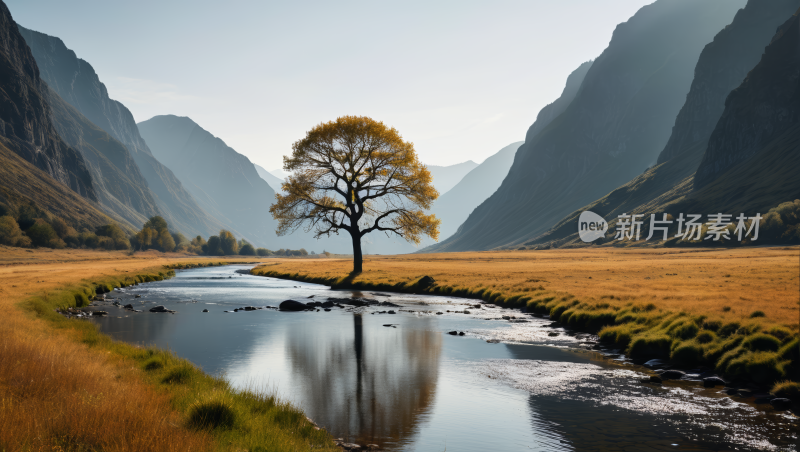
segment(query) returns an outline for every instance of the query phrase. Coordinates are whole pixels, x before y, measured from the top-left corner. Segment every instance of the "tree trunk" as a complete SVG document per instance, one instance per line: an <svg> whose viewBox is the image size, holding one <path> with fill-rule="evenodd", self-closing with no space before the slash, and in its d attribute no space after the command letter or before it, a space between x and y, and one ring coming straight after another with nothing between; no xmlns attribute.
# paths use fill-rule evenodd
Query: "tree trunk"
<svg viewBox="0 0 800 452"><path fill-rule="evenodd" d="M351 233L353 249L353 273L362 273L362 256L361 239L360 234L356 233L355 235Z"/></svg>

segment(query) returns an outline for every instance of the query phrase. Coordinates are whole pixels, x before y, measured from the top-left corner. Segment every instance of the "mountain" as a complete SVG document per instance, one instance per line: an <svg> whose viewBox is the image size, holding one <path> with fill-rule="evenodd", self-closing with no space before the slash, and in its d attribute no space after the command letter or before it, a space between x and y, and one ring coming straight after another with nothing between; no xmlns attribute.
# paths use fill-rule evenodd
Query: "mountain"
<svg viewBox="0 0 800 452"><path fill-rule="evenodd" d="M20 34L6 5L0 1L0 87L0 140L8 148L24 159L87 199L96 201L97 197L90 174L80 153L66 144L59 136L50 120L50 109L46 99L47 87L40 77L39 68L24 39Z"/></svg>
<svg viewBox="0 0 800 452"><path fill-rule="evenodd" d="M81 152L92 175L99 202L104 211L118 221L127 223L133 229L138 229L151 217L160 213L153 195L135 162L125 146L107 133L92 123L73 107L67 103L52 89L48 89L48 102L51 108L53 123L62 139Z"/></svg>
<svg viewBox="0 0 800 452"><path fill-rule="evenodd" d="M171 227L188 235L200 234L206 236L218 233L223 223L204 212L172 172L155 158L139 133L132 115L124 105L109 98L106 88L90 64L79 58L58 38L30 30L20 26L19 31L25 39L39 67L42 79L65 101L98 127L125 146L138 167L155 199L158 208Z"/></svg>
<svg viewBox="0 0 800 452"><path fill-rule="evenodd" d="M273 190L273 191L277 192L281 190L281 186L283 182L283 179L279 178L271 173L260 166L256 164L253 164L259 176L266 181Z"/></svg>
<svg viewBox="0 0 800 452"><path fill-rule="evenodd" d="M282 181L286 179L286 178L289 174L281 168L277 168L270 171L269 172L276 177Z"/></svg>
<svg viewBox="0 0 800 452"><path fill-rule="evenodd" d="M695 175L693 193L673 206L672 211L691 209L702 212L763 213L780 203L797 199L800 192L800 91L800 8L777 30L757 65L749 72L742 84L730 93L725 102L725 109L711 135L706 151Z"/></svg>
<svg viewBox="0 0 800 452"><path fill-rule="evenodd" d="M440 239L445 239L451 236L467 218L470 212L495 192L501 184L513 162L517 150L524 142L516 142L505 147L487 159L468 173L452 188L438 198L433 205L432 211L442 222L440 228Z"/></svg>
<svg viewBox="0 0 800 452"><path fill-rule="evenodd" d="M453 188L465 175L477 167L478 164L470 160L469 161L447 166L443 166L427 165L427 167L433 177L433 185L441 195Z"/></svg>
<svg viewBox="0 0 800 452"><path fill-rule="evenodd" d="M537 237L567 215L635 177L655 162L669 139L672 126L690 88L696 63L703 48L733 17L745 1L707 0L659 0L641 9L626 22L618 25L607 48L592 64L574 98L564 111L517 151L515 161L501 187L472 213L454 236L437 246L438 251L478 250L519 244Z"/></svg>
<svg viewBox="0 0 800 452"><path fill-rule="evenodd" d="M236 230L253 244L270 248L281 247L274 232L277 226L268 209L275 199L275 191L258 174L255 167L249 159L228 146L221 140L202 128L189 118L163 114L137 124L140 132L149 145L155 157L173 171L178 178L205 210L218 218L223 218L227 227Z"/></svg>
<svg viewBox="0 0 800 452"><path fill-rule="evenodd" d="M112 219L107 216L92 202L79 195L68 186L51 177L48 173L35 166L7 147L4 143L0 143L0 206L18 207L24 204L33 203L39 208L64 220L79 231L86 228L93 231L99 226L111 223Z"/></svg>
<svg viewBox="0 0 800 452"><path fill-rule="evenodd" d="M544 244L549 245L580 244L575 225L580 212L589 210L603 216L610 221L623 213L658 213L666 211L668 206L691 195L695 188L694 174L704 157L711 137L724 111L728 95L742 83L750 70L759 62L766 46L774 36L776 28L800 6L799 0L749 0L746 6L737 13L731 23L717 34L701 53L695 69L695 75L685 102L675 121L671 136L659 157L657 165L596 201L581 208L569 215L546 233L524 245Z"/></svg>

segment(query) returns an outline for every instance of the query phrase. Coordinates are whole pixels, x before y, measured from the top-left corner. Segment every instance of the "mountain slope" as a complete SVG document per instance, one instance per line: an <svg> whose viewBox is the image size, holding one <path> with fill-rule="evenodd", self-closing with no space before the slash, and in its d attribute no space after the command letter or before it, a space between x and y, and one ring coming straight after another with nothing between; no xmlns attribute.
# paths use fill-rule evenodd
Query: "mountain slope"
<svg viewBox="0 0 800 452"><path fill-rule="evenodd" d="M254 166L259 176L266 181L273 190L273 191L277 192L281 190L281 186L284 181L255 163Z"/></svg>
<svg viewBox="0 0 800 452"><path fill-rule="evenodd" d="M469 161L447 166L426 165L428 169L433 177L433 185L441 195L453 188L464 176L478 166L478 164L470 160Z"/></svg>
<svg viewBox="0 0 800 452"><path fill-rule="evenodd" d="M72 50L68 49L60 39L19 26L19 31L26 40L41 71L41 76L57 94L94 124L124 145L136 163L150 190L155 195L158 208L171 227L188 235L200 234L206 236L217 233L222 226L221 222L205 213L172 172L154 157L139 133L132 115L124 105L109 98L105 85L101 81L90 64L78 58Z"/></svg>
<svg viewBox="0 0 800 452"><path fill-rule="evenodd" d="M170 168L205 210L220 218L224 218L227 225L236 230L254 244L273 248L279 243L275 231L277 224L268 211L275 198L275 191L259 175L250 160L229 147L220 139L203 129L189 118L169 115L155 117L138 124L140 132L157 158Z"/></svg>
<svg viewBox="0 0 800 452"><path fill-rule="evenodd" d="M11 150L4 144L0 142L0 203L17 207L24 204L33 203L41 209L64 220L79 231L86 227L93 231L99 226L111 223L111 219L102 212L96 205L82 197L66 185L54 179L47 173L33 165Z"/></svg>
<svg viewBox="0 0 800 452"><path fill-rule="evenodd" d="M73 147L80 150L92 175L99 202L105 212L120 221L127 222L132 228L137 229L151 217L160 214L155 199L135 162L125 146L92 123L73 107L65 102L51 88L48 92L48 98L52 113L52 120L60 136Z"/></svg>
<svg viewBox="0 0 800 452"><path fill-rule="evenodd" d="M666 205L691 194L694 189L694 174L703 159L710 137L724 110L726 97L741 84L751 69L757 64L779 25L800 6L800 0L749 0L746 6L737 13L730 25L721 30L703 50L698 60L692 85L675 123L670 139L659 157L657 165L596 201L578 209L541 236L524 244L581 244L577 239L577 218L581 211L590 210L610 220L623 213L662 213Z"/></svg>
<svg viewBox="0 0 800 452"><path fill-rule="evenodd" d="M654 162L670 136L670 130L689 90L695 65L702 49L731 19L743 1L712 0L700 2L688 0L659 0L642 8L628 21L617 27L606 50L592 63L575 98L560 116L520 148L508 176L496 193L475 210L456 234L438 247L440 251L486 249L525 242L544 232L563 217L633 178Z"/></svg>
<svg viewBox="0 0 800 452"><path fill-rule="evenodd" d="M50 121L50 110L46 98L47 86L42 82L36 62L15 24L6 5L0 1L0 141L24 159L42 170L54 179L66 185L85 198L96 201L97 197L92 182L90 174L80 153L62 141Z"/></svg>
<svg viewBox="0 0 800 452"><path fill-rule="evenodd" d="M495 154L491 156L464 176L456 185L437 199L434 204L432 211L442 222L440 228L440 236L442 240L451 236L466 219L473 209L494 193L501 184L513 162L517 150L524 142L517 142L503 148Z"/></svg>

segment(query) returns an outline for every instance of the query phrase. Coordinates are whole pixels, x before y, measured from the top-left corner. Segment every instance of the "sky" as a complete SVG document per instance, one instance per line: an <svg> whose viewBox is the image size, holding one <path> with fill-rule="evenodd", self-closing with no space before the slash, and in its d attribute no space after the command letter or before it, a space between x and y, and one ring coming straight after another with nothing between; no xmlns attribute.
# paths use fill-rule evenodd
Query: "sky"
<svg viewBox="0 0 800 452"><path fill-rule="evenodd" d="M271 170L282 166L282 156L291 154L291 145L315 125L346 115L365 115L396 128L405 140L413 142L422 163L445 166L471 160L479 163L508 144L523 140L540 109L560 96L568 75L583 62L596 58L609 43L614 28L652 0L403 1L309 1L275 2L240 0L222 2L175 0L125 2L104 0L5 0L14 19L25 27L60 38L81 58L89 62L107 87L110 97L128 106L138 123L163 113L187 116L255 163Z"/></svg>

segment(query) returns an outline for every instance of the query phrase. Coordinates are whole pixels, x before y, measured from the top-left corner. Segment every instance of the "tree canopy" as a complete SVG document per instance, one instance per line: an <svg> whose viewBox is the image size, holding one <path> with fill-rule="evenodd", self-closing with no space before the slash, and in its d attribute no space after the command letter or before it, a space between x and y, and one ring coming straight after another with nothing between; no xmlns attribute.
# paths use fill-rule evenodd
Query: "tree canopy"
<svg viewBox="0 0 800 452"><path fill-rule="evenodd" d="M362 271L361 239L364 235L376 231L401 237L412 243L418 244L424 234L437 240L440 221L432 214L425 214L439 194L432 185L432 175L418 159L412 143L404 141L398 131L368 117L345 116L333 121L321 124L307 132L306 137L294 143L292 156L284 158L284 169L292 173L282 187L284 193L276 193L277 202L271 206L270 211L279 222L277 234L284 235L305 226L307 231L313 231L317 238L345 231L352 237L355 273Z"/></svg>

